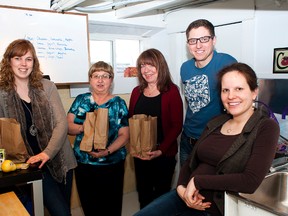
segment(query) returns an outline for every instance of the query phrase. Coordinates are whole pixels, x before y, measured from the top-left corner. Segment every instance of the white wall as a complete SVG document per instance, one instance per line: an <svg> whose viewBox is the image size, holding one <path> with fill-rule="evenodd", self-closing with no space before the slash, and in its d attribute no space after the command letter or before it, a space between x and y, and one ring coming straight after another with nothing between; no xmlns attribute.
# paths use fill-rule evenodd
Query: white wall
<svg viewBox="0 0 288 216"><path fill-rule="evenodd" d="M281 48L288 47L288 27L287 29L288 11L257 11L255 15L255 39L254 37L255 45L254 43L255 49L255 56L254 54L255 68L260 77L265 78L288 78L288 74L272 74L273 68L273 60L274 48Z"/></svg>
<svg viewBox="0 0 288 216"><path fill-rule="evenodd" d="M170 13L166 15L165 21L167 24L167 29L168 33L182 32L186 30L187 26L194 20L204 18L210 21L216 26L229 23L232 23L244 20L250 19L254 17L254 0L230 0L228 1L219 1L203 6L194 8L190 8L175 11Z"/></svg>

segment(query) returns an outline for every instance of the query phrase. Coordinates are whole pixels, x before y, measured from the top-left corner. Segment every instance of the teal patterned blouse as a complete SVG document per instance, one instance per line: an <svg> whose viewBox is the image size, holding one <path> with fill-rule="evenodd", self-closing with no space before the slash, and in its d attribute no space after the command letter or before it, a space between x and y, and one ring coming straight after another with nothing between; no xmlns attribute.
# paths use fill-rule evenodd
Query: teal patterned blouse
<svg viewBox="0 0 288 216"><path fill-rule="evenodd" d="M101 105L99 105L94 101L91 93L85 93L77 96L74 101L69 110L68 113L73 113L75 116L74 123L81 125L83 124L86 116L86 112L92 112L100 108L108 108L109 122L109 129L108 142L106 147L110 146L118 136L118 132L120 128L128 126L128 111L127 106L124 100L118 96L114 97L105 103ZM110 155L100 158L94 158L87 153L80 150L80 144L83 137L84 133L76 135L74 143L74 151L76 159L79 163L97 165L107 165L117 163L125 159L127 152L125 146L114 152Z"/></svg>

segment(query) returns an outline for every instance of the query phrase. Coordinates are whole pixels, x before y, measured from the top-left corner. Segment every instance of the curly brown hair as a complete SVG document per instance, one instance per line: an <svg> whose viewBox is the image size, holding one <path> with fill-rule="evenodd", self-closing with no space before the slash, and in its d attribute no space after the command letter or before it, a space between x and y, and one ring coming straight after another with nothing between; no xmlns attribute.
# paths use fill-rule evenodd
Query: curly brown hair
<svg viewBox="0 0 288 216"><path fill-rule="evenodd" d="M17 39L9 44L4 54L0 64L0 86L5 90L11 90L15 88L15 82L14 73L11 66L10 62L13 57L18 56L20 57L24 55L29 51L31 52L33 59L33 67L32 72L29 77L29 85L36 88L41 88L42 90L43 86L41 82L40 82L43 77L43 74L40 69L40 64L36 54L35 48L31 42L25 39Z"/></svg>

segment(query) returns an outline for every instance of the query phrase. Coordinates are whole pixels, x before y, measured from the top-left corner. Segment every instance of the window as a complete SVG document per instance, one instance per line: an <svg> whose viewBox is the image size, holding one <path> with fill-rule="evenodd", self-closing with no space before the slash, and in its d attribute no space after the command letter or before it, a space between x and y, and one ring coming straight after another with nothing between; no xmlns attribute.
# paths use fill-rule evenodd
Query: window
<svg viewBox="0 0 288 216"><path fill-rule="evenodd" d="M90 40L90 58L91 64L101 60L106 62L112 65L114 69L115 75L119 77L124 77L124 70L128 67L135 67L137 59L140 53L140 40L132 40L117 39L113 40Z"/></svg>
<svg viewBox="0 0 288 216"><path fill-rule="evenodd" d="M115 70L115 74L118 76L124 76L124 70L128 67L135 67L137 59L140 53L140 45L139 40L115 40L115 46L116 62L115 60L116 65Z"/></svg>
<svg viewBox="0 0 288 216"><path fill-rule="evenodd" d="M113 60L112 55L113 57L112 50L112 41L100 41L92 40L94 41L90 41L90 60L91 64L92 64L98 61L104 61L110 64L112 64Z"/></svg>
<svg viewBox="0 0 288 216"><path fill-rule="evenodd" d="M114 84L112 90L113 94L124 94L131 93L134 87L138 85L137 71L135 67L137 59L139 56L143 45L146 41L140 38L131 38L127 39L127 37L119 36L118 38L107 35L104 36L100 34L98 35L89 35L93 38L90 37L90 60L92 64L98 61L104 61L112 65L114 69ZM77 90L72 93L74 94Z"/></svg>

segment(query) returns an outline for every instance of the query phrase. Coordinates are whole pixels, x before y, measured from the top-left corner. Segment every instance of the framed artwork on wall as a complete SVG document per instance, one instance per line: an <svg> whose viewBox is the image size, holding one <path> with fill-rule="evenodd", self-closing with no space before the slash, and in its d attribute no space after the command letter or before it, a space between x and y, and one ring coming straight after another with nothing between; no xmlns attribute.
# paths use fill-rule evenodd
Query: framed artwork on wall
<svg viewBox="0 0 288 216"><path fill-rule="evenodd" d="M288 75L288 47L284 48L275 48L274 51L273 70L273 73L287 73Z"/></svg>

